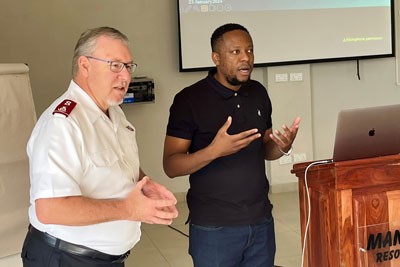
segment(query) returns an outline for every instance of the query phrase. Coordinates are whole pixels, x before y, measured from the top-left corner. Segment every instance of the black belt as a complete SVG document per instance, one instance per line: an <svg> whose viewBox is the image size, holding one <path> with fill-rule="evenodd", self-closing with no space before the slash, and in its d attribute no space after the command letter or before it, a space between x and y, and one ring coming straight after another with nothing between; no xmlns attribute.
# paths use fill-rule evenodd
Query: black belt
<svg viewBox="0 0 400 267"><path fill-rule="evenodd" d="M129 257L130 251L127 252L121 255L112 255L101 252L84 246L73 244L62 240L40 231L35 228L30 224L28 234L33 238L40 240L44 242L50 246L71 254L78 255L110 262L113 263L122 263Z"/></svg>

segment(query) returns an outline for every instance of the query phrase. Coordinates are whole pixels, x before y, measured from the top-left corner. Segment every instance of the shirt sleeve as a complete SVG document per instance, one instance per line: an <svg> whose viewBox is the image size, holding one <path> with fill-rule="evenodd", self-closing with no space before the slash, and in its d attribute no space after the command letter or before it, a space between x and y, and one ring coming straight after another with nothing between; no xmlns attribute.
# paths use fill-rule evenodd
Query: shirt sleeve
<svg viewBox="0 0 400 267"><path fill-rule="evenodd" d="M47 123L43 124L37 131L30 150L30 163L31 189L32 199L69 196L74 195L81 195L81 191L79 185L83 172L81 137L81 133L77 127L73 125L70 120L60 117L51 117Z"/></svg>
<svg viewBox="0 0 400 267"><path fill-rule="evenodd" d="M193 119L193 115L190 103L190 99L186 95L184 91L182 91L175 96L173 103L170 108L170 113L167 128L166 134L170 136L176 137L189 140L192 140L193 134L195 130L195 124Z"/></svg>

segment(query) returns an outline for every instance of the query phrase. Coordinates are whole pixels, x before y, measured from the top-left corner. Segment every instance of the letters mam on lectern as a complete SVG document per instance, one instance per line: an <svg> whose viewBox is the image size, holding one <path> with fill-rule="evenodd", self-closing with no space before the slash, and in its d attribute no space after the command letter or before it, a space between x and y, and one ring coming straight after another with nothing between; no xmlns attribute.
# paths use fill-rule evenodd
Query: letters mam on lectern
<svg viewBox="0 0 400 267"><path fill-rule="evenodd" d="M400 233L400 229L393 232L392 231L388 231L385 233L370 234L368 238L367 251L378 249L379 250L375 255L376 264L377 263L388 261L393 261L400 258ZM397 247L395 246L399 246L399 247L395 249L391 249L391 247Z"/></svg>

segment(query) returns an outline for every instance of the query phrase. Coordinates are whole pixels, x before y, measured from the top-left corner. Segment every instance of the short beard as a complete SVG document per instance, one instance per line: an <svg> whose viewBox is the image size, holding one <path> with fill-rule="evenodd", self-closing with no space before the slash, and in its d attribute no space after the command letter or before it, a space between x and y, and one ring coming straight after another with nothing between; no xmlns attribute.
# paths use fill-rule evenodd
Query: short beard
<svg viewBox="0 0 400 267"><path fill-rule="evenodd" d="M110 107L118 106L122 104L123 102L123 98L122 100L118 102L114 101L110 101L109 99L108 104Z"/></svg>
<svg viewBox="0 0 400 267"><path fill-rule="evenodd" d="M239 81L236 77L231 78L227 77L227 81L230 85L235 86L241 85L247 82L247 80L243 81Z"/></svg>

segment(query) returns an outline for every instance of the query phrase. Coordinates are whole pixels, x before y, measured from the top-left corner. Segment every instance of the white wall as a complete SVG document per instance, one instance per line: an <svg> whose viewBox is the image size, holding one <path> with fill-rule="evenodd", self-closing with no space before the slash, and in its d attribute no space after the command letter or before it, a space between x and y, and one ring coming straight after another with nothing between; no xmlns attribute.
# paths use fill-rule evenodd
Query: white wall
<svg viewBox="0 0 400 267"><path fill-rule="evenodd" d="M19 254L14 254L16 255L11 255L0 259L0 267L20 267L24 266L22 264L21 258Z"/></svg>
<svg viewBox="0 0 400 267"><path fill-rule="evenodd" d="M294 119L299 116L301 118L300 127L295 141L292 146L293 150L291 155L281 157L279 160L268 162L268 175L271 186L271 192L293 191L297 189L297 178L290 173L293 164L302 161L308 161L313 159L313 135L311 85L310 64L302 64L296 65L276 67L271 67L267 69L265 77L273 108L272 118L274 123L273 128L281 130L283 124L290 127ZM295 74L301 74L302 77L300 81L293 81L290 76ZM285 81L281 81L275 77L285 75Z"/></svg>
<svg viewBox="0 0 400 267"><path fill-rule="evenodd" d="M174 192L178 193L187 191L188 183L185 177L170 180L164 173L162 167L162 152L169 107L175 94L184 87L204 77L206 72L178 73L178 44L177 9L175 0L142 1L134 0L121 0L117 1L99 0L72 1L66 0L17 0L9 1L1 0L0 15L0 63L28 63L34 99L38 115L59 95L67 88L70 78L71 60L74 45L81 32L88 28L105 25L116 27L128 35L132 42L131 47L135 61L139 64L136 75L145 75L154 79L156 99L154 104L125 105L124 109L128 117L137 128L142 165L145 171L154 179L164 184ZM303 120L309 121L313 138L311 143L313 159L331 158L337 111L345 107L354 107L400 103L400 87L396 85L395 58L360 61L361 80L356 79L356 61L329 63L310 64L309 86L303 90L310 92L310 99L303 104L311 110L311 115ZM267 68L255 70L253 78L260 80L266 85L271 84L266 78ZM274 112L282 112L282 108L291 114L298 114L298 106L286 105L275 108ZM279 176L289 176L287 168L271 174ZM286 95L279 95L279 91L273 93L275 98L285 99ZM291 72L291 67L283 67L279 71Z"/></svg>

